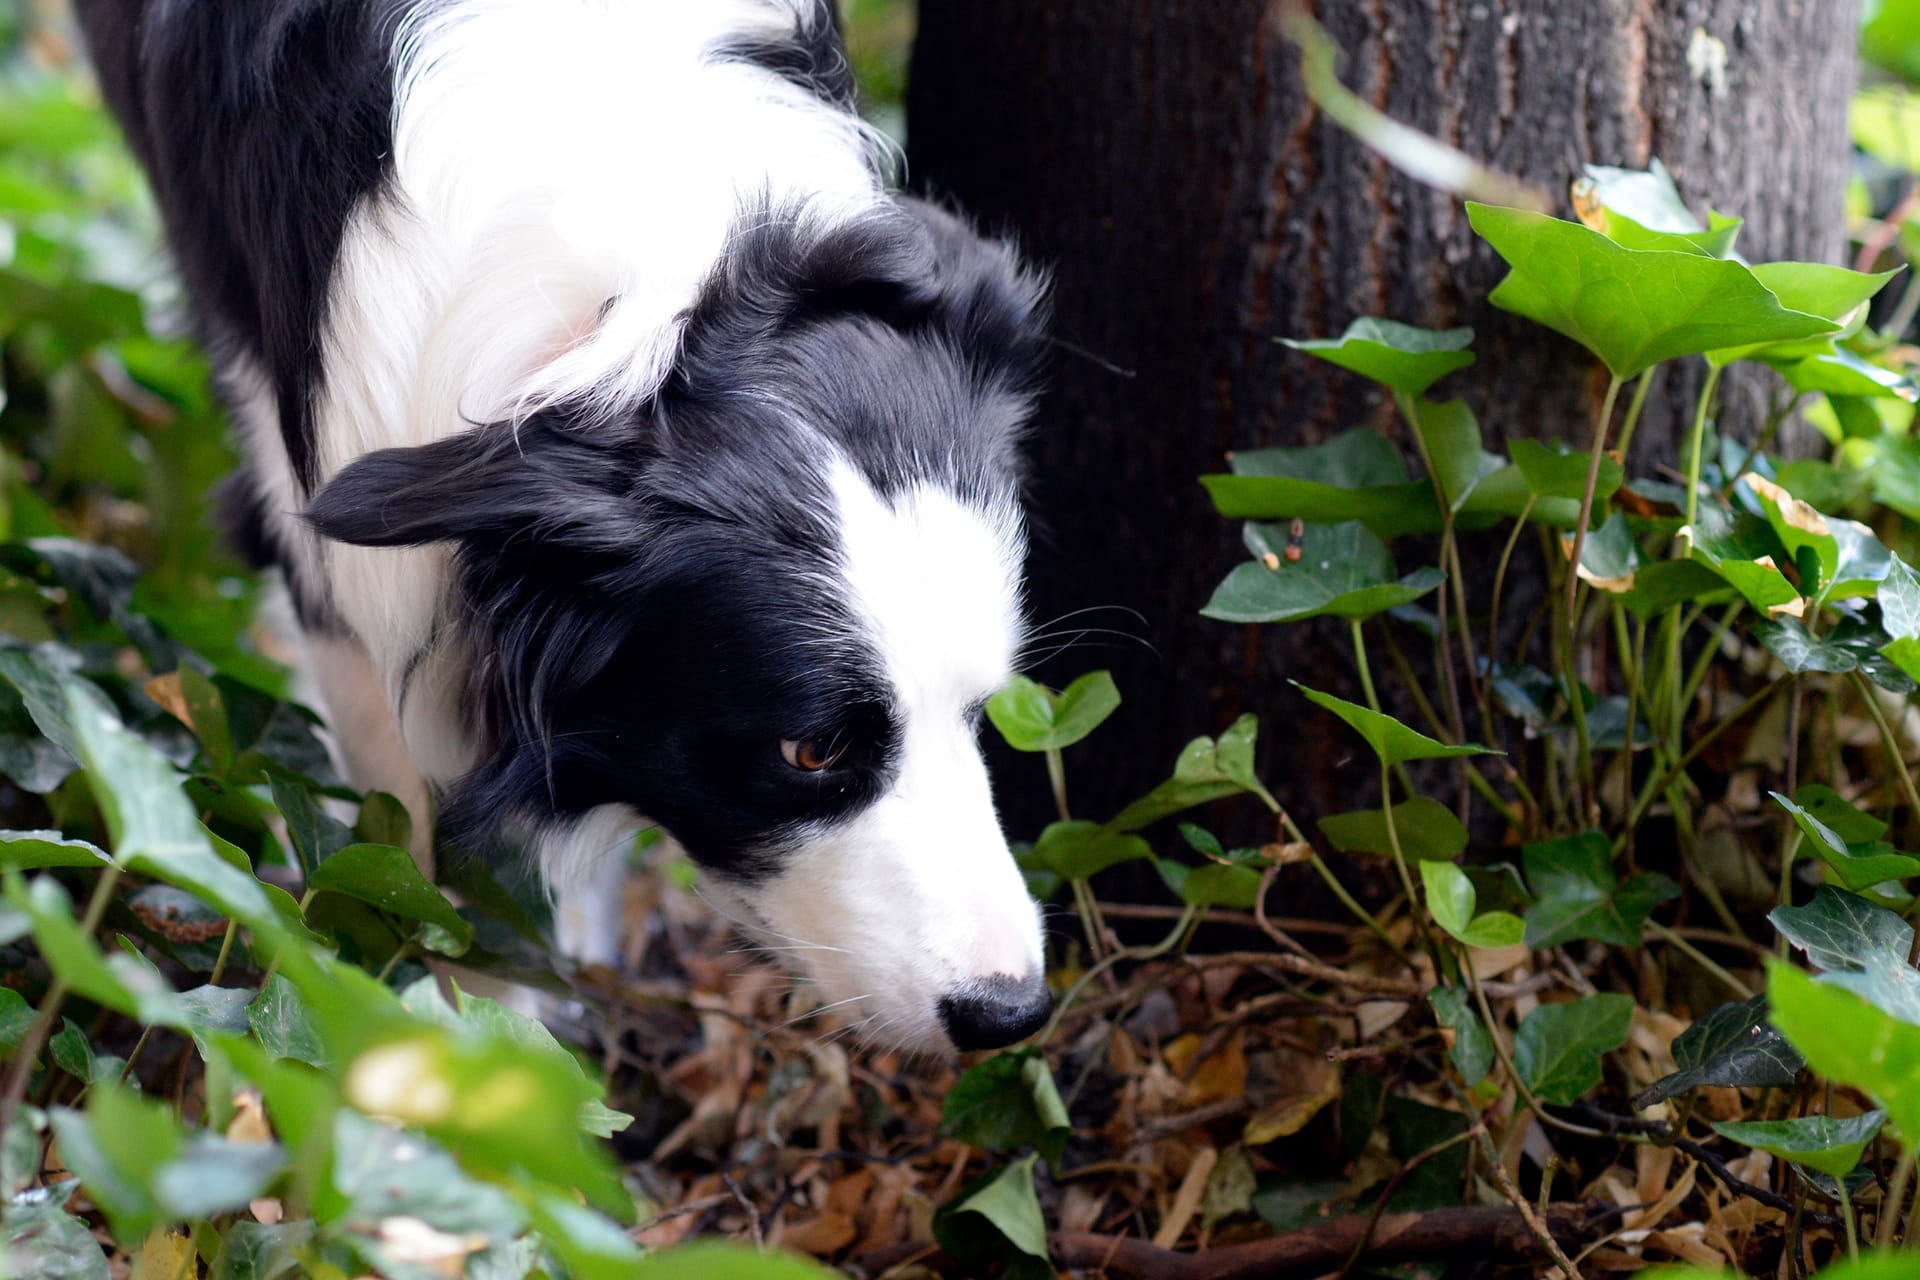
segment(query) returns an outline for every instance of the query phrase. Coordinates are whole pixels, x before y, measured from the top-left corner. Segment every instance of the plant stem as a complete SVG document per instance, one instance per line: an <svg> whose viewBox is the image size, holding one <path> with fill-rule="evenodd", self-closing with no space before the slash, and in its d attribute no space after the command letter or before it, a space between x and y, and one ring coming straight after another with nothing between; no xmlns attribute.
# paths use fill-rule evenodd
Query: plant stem
<svg viewBox="0 0 1920 1280"><path fill-rule="evenodd" d="M1061 821L1070 821L1070 814L1066 789L1063 755L1059 748L1050 748L1045 753L1046 764L1053 797Z"/></svg>
<svg viewBox="0 0 1920 1280"><path fill-rule="evenodd" d="M1350 635L1363 693L1367 706L1376 713L1384 714L1373 678L1360 620L1354 618L1350 623ZM1411 778L1403 763L1395 770L1404 788L1412 795L1413 789Z"/></svg>
<svg viewBox="0 0 1920 1280"><path fill-rule="evenodd" d="M1624 463L1633 440L1642 409L1649 393L1653 369L1649 369L1639 377L1625 416L1616 448Z"/></svg>
<svg viewBox="0 0 1920 1280"><path fill-rule="evenodd" d="M1859 1246L1855 1213L1850 1195L1844 1177L1835 1178L1845 1225L1849 1258L1857 1263L1859 1256Z"/></svg>
<svg viewBox="0 0 1920 1280"><path fill-rule="evenodd" d="M1610 381L1594 433L1588 472L1583 490L1580 512L1569 559L1568 577L1564 603L1569 626L1575 616L1575 594L1578 583L1577 568L1581 561L1587 530L1592 514L1599 473L1609 426L1623 382L1619 376L1613 376Z"/></svg>
<svg viewBox="0 0 1920 1280"><path fill-rule="evenodd" d="M1178 945L1187 932L1197 910L1189 905L1169 932L1161 941L1148 947L1118 950L1087 970L1060 1000L1050 1021L1034 1043L1046 1045L1056 1032L1064 1016L1087 986L1096 978L1117 964L1127 960L1150 960L1166 953Z"/></svg>
<svg viewBox="0 0 1920 1280"><path fill-rule="evenodd" d="M1433 962L1435 974L1444 973L1439 948L1430 930L1397 833L1397 825L1393 815L1390 788L1389 770L1383 759L1381 769L1382 811L1394 863L1407 898L1409 912L1414 922L1424 948Z"/></svg>
<svg viewBox="0 0 1920 1280"><path fill-rule="evenodd" d="M1696 405L1695 418L1691 429L1686 507L1686 524L1689 529L1694 527L1697 517L1698 492L1702 470L1703 443L1706 423L1722 372L1722 366L1711 366Z"/></svg>
<svg viewBox="0 0 1920 1280"><path fill-rule="evenodd" d="M0 1136L9 1131L18 1108L25 1096L35 1063L51 1036L69 990L67 983L56 975L43 998L40 1010L19 1045L0 1100ZM80 922L81 934L90 938L98 928L122 873L117 865L109 864L102 872Z"/></svg>
<svg viewBox="0 0 1920 1280"><path fill-rule="evenodd" d="M230 919L223 937L222 945L217 957L215 965L207 980L209 986L217 986L224 975L229 960L232 947L237 931L237 922Z"/></svg>
<svg viewBox="0 0 1920 1280"><path fill-rule="evenodd" d="M1648 931L1681 952L1718 979L1741 1000L1751 999L1754 994L1752 989L1667 926L1650 920L1646 923Z"/></svg>
<svg viewBox="0 0 1920 1280"><path fill-rule="evenodd" d="M1885 1198L1882 1202L1876 1244L1883 1250L1891 1248L1914 1169L1916 1156L1914 1146L1903 1146Z"/></svg>
<svg viewBox="0 0 1920 1280"><path fill-rule="evenodd" d="M1547 1113L1521 1077L1492 1012L1477 974L1473 969L1470 958L1462 967L1468 980L1497 1056L1523 1103L1542 1124L1581 1136L1594 1137L1607 1137L1603 1131L1571 1123Z"/></svg>
<svg viewBox="0 0 1920 1280"><path fill-rule="evenodd" d="M1920 794L1903 755L1898 739L1870 685L1856 670L1850 676L1878 729L1886 752L1893 764L1911 815L1920 817Z"/></svg>
<svg viewBox="0 0 1920 1280"><path fill-rule="evenodd" d="M1752 695L1732 712L1702 734L1666 772L1649 780L1642 789L1627 819L1626 827L1630 828L1642 821L1656 799L1674 783L1694 761L1729 729L1780 691L1791 678L1780 677ZM1614 841L1614 852L1617 856L1626 843L1624 833Z"/></svg>

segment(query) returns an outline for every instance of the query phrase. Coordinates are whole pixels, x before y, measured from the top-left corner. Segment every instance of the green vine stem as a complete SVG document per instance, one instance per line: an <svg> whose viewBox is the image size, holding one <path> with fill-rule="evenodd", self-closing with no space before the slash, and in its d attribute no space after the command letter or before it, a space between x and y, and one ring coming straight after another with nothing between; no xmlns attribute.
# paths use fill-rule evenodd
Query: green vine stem
<svg viewBox="0 0 1920 1280"><path fill-rule="evenodd" d="M1901 1153L1882 1203L1876 1235L1876 1245L1883 1250L1891 1249L1895 1241L1895 1236L1915 1165L1916 1151L1914 1146L1906 1145L1901 1148Z"/></svg>
<svg viewBox="0 0 1920 1280"><path fill-rule="evenodd" d="M1886 753L1893 765L1911 816L1920 817L1920 791L1916 790L1915 781L1905 759L1897 736L1871 686L1856 670L1850 677L1878 730Z"/></svg>
<svg viewBox="0 0 1920 1280"><path fill-rule="evenodd" d="M29 1085L35 1063L50 1038L70 989L64 980L56 976L43 997L41 1008L19 1045L0 1100L0 1135L8 1132ZM109 864L101 873L79 925L82 935L90 938L97 930L123 872L117 865Z"/></svg>
<svg viewBox="0 0 1920 1280"><path fill-rule="evenodd" d="M1687 527L1692 530L1697 520L1698 491L1701 479L1704 434L1711 407L1723 370L1721 366L1711 366L1698 399L1690 436L1688 479L1685 514Z"/></svg>

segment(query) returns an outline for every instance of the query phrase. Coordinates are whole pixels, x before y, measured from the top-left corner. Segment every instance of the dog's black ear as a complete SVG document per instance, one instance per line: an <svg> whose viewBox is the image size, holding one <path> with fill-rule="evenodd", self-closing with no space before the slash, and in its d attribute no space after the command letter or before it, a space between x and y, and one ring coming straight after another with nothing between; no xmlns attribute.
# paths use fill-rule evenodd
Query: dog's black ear
<svg viewBox="0 0 1920 1280"><path fill-rule="evenodd" d="M924 310L909 320L945 332L953 345L1017 385L1032 381L1044 362L1048 316L1046 277L1025 264L1013 243L981 234L962 216L933 201L919 197L899 196L894 201L900 212L918 227L932 263Z"/></svg>
<svg viewBox="0 0 1920 1280"><path fill-rule="evenodd" d="M307 522L325 537L356 545L385 547L527 538L590 545L605 543L620 530L632 531L632 504L621 500L623 471L612 439L595 439L536 418L523 423L487 425L422 447L382 449L353 461L321 489L303 513Z"/></svg>

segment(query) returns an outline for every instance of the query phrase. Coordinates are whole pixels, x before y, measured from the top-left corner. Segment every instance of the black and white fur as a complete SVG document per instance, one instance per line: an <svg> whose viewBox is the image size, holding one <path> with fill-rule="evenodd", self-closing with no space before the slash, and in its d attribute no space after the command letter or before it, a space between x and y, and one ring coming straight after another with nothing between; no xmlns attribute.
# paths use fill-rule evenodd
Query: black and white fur
<svg viewBox="0 0 1920 1280"><path fill-rule="evenodd" d="M981 704L1009 675L1022 630L1019 580L1025 550L1015 453L1041 350L1038 285L1009 251L935 207L886 193L883 150L856 115L829 0L79 0L105 93L152 178L176 257L248 452L232 494L245 540L285 575L303 632L306 663L357 782L397 792L471 848L512 836L538 849L574 947L596 960L613 954L622 852L642 825L661 825L706 869L710 892L877 1040L984 1048L1028 1034L1047 1013L1038 917L1000 832L975 736Z"/></svg>

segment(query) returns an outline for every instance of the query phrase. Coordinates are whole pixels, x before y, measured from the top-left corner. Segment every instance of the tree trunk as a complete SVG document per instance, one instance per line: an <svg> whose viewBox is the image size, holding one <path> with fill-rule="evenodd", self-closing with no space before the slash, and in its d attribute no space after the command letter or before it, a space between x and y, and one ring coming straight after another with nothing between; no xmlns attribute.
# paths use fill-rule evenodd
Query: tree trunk
<svg viewBox="0 0 1920 1280"><path fill-rule="evenodd" d="M1339 688L1351 682L1344 629L1234 628L1197 616L1213 585L1245 553L1194 482L1232 449L1317 442L1357 424L1404 435L1369 385L1275 344L1276 336L1332 336L1360 314L1476 330L1480 364L1435 389L1470 401L1493 442L1520 434L1585 446L1606 376L1572 344L1485 305L1502 266L1472 235L1458 199L1415 184L1319 114L1302 92L1295 53L1280 32L1286 5L1265 0L923 0L910 92L910 171L915 181L1017 238L1054 273L1060 355L1031 446L1037 499L1033 597L1038 621L1102 604L1138 609L1143 625L1088 614L1086 625L1135 630L1155 647L1079 648L1044 674L1112 665L1127 697L1097 776L1076 777L1076 797L1092 817L1161 774L1179 743L1251 709L1267 722L1266 771L1284 797L1310 813L1346 808L1360 779L1349 740L1289 729L1309 721L1283 677ZM1855 0L1321 0L1313 9L1351 58L1343 79L1376 106L1508 172L1563 195L1582 164L1668 164L1691 205L1746 215L1746 256L1837 261L1844 246L1842 199L1849 169L1846 112L1855 74ZM1656 384L1634 450L1641 466L1672 461L1699 372L1683 365ZM1732 435L1753 430L1765 385L1730 380L1722 424ZM1014 799L1015 825L1036 814Z"/></svg>

